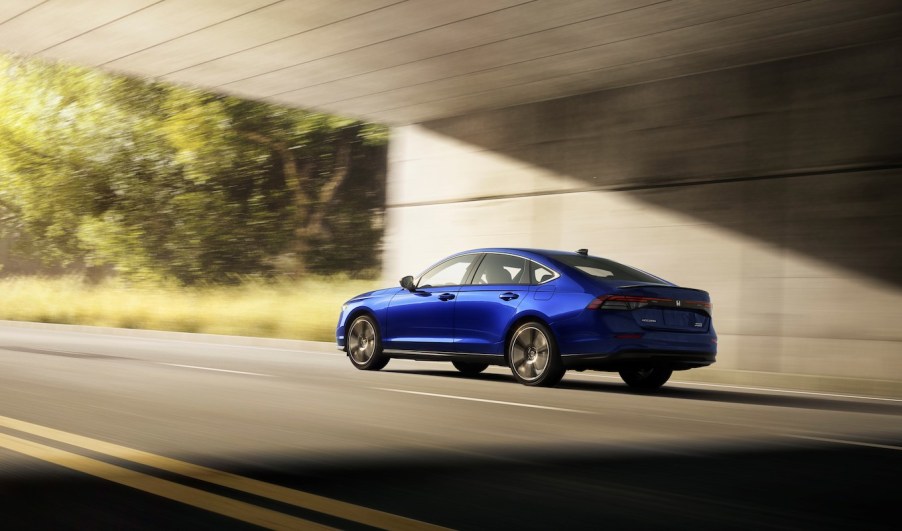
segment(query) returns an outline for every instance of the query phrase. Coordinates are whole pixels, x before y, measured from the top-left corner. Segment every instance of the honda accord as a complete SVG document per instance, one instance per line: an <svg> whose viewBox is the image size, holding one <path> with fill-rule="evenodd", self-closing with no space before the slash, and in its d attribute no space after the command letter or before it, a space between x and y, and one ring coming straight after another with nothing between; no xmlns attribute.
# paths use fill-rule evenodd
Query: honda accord
<svg viewBox="0 0 902 531"><path fill-rule="evenodd" d="M443 259L417 276L404 276L398 286L357 295L342 306L336 332L337 343L357 369L380 370L393 358L450 361L457 370L468 375L480 373L490 365L507 365L518 382L533 386L552 386L558 383L568 369L618 372L627 385L644 391L660 388L674 372L710 365L715 361L717 340L711 321L712 307L708 292L676 285L651 274L602 257L590 256L585 248L575 252L509 248L467 250Z"/></svg>

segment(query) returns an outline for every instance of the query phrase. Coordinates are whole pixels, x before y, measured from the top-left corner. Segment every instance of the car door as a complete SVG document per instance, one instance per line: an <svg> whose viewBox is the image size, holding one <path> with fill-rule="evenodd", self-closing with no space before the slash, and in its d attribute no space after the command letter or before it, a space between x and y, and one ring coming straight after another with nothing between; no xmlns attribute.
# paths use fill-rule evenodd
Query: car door
<svg viewBox="0 0 902 531"><path fill-rule="evenodd" d="M433 352L451 352L453 343L453 330L454 309L458 292L462 284L470 275L481 253L475 253L453 257L440 263L423 274L417 282L417 287L414 291L402 290L392 298L386 313L386 331L384 335L384 348L388 349Z"/></svg>
<svg viewBox="0 0 902 531"><path fill-rule="evenodd" d="M504 350L504 340L507 329L520 304L526 297L529 287L529 271L526 259L514 255L499 253L487 253L478 266L470 282L459 289L457 296L457 302L454 308L454 351L463 353L502 354Z"/></svg>

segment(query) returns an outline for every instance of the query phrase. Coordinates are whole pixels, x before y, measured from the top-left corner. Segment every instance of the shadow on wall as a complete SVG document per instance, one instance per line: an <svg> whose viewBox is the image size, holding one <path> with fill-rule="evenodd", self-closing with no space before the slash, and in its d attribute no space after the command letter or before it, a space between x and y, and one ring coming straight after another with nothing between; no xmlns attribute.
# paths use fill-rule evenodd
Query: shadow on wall
<svg viewBox="0 0 902 531"><path fill-rule="evenodd" d="M651 205L676 211L772 244L898 286L902 285L902 147L902 39L881 43L509 108L421 124L427 129L585 183L585 189L622 190Z"/></svg>

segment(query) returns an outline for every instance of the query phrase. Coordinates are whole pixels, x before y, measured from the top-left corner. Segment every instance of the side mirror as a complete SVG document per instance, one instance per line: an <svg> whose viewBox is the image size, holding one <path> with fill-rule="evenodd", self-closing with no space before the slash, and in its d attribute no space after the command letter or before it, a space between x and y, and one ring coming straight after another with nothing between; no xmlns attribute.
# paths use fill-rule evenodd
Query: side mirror
<svg viewBox="0 0 902 531"><path fill-rule="evenodd" d="M409 275L404 277L400 281L400 285L404 288L411 292L415 291L416 287L414 284L414 277Z"/></svg>

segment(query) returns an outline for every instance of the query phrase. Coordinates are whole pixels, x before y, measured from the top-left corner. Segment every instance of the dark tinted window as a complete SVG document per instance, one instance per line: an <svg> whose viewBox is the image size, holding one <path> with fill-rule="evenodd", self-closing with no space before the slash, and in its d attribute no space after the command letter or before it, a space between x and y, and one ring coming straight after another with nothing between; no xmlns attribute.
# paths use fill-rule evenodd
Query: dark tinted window
<svg viewBox="0 0 902 531"><path fill-rule="evenodd" d="M663 281L656 277L622 264L602 258L578 255L562 254L560 255L554 255L552 258L567 265L575 268L590 276L605 279L658 283Z"/></svg>
<svg viewBox="0 0 902 531"><path fill-rule="evenodd" d="M525 283L524 278L528 274L526 270L526 259L511 255L490 253L486 256L477 269L473 279L472 284L480 285L503 284L514 284Z"/></svg>

